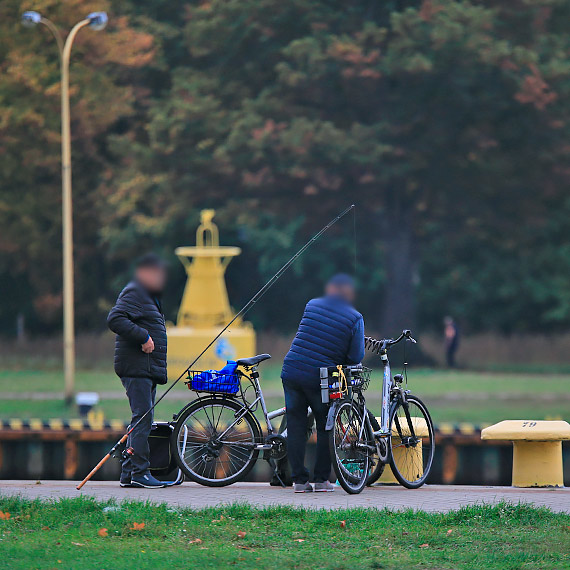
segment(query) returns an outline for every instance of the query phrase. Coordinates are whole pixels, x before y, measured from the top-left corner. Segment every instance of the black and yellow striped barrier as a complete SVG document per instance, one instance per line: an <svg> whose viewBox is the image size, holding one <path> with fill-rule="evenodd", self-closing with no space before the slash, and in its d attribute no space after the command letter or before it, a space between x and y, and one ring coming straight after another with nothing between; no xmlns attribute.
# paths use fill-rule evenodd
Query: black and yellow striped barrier
<svg viewBox="0 0 570 570"><path fill-rule="evenodd" d="M84 419L69 419L55 418L46 420L38 419L25 419L13 418L0 421L0 432L38 431L53 432L69 431L73 432L90 431L101 431L124 432L129 422L121 420L106 420L95 415ZM489 424L453 423L440 423L435 426L436 436L442 437L449 436L478 436L483 428Z"/></svg>
<svg viewBox="0 0 570 570"><path fill-rule="evenodd" d="M45 420L32 418L23 420L18 418L10 418L12 419L0 420L0 432L4 432L8 431L15 432L26 431L46 432L75 431L112 431L125 432L128 422L120 420L103 420L98 418L76 419L66 419L56 418Z"/></svg>

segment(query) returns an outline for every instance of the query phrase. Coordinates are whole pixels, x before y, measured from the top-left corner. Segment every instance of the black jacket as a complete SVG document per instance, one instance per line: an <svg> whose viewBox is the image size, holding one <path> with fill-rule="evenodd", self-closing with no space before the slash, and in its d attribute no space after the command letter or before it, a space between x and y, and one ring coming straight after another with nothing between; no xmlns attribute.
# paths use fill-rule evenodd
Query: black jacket
<svg viewBox="0 0 570 570"><path fill-rule="evenodd" d="M165 384L167 380L167 337L164 316L162 312L159 299L153 296L138 282L132 281L121 292L114 307L110 311L107 320L109 328L116 334L114 364L115 373L120 377L140 378L149 378L158 384ZM142 351L141 347L147 340L149 336L153 339L155 347L153 353L147 354Z"/></svg>

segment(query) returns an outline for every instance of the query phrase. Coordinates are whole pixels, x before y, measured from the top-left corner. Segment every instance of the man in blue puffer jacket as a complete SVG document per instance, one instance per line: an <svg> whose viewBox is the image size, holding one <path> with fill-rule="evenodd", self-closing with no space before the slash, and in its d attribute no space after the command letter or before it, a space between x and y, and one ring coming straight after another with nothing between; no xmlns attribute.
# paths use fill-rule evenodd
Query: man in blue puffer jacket
<svg viewBox="0 0 570 570"><path fill-rule="evenodd" d="M288 452L295 492L313 492L313 487L309 482L309 472L304 464L308 406L314 412L317 430L317 447L314 474L315 492L333 491L334 487L329 481L331 466L327 434L325 430L327 415L327 406L321 402L320 383L320 368L342 364L359 364L364 356L364 323L362 315L352 307L355 297L355 286L352 277L339 273L327 282L324 296L312 300L307 303L298 331L285 358L281 376L284 388L287 416Z"/></svg>

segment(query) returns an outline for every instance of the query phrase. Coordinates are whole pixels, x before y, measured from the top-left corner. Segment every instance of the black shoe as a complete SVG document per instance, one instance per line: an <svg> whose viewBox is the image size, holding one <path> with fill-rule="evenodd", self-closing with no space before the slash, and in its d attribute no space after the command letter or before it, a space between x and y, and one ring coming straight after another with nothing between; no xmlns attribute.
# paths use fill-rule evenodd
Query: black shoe
<svg viewBox="0 0 570 570"><path fill-rule="evenodd" d="M120 480L120 487L125 488L129 488L133 486L131 482L131 477L130 475L127 477L121 477Z"/></svg>
<svg viewBox="0 0 570 570"><path fill-rule="evenodd" d="M159 488L163 488L167 486L166 483L158 480L148 473L143 474L133 475L131 482L131 487L141 487L150 489Z"/></svg>

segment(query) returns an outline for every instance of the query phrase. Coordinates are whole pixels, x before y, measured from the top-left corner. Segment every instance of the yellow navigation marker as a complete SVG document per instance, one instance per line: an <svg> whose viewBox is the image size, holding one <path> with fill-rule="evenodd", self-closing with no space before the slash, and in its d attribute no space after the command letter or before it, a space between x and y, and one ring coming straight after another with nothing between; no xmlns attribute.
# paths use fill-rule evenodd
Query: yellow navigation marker
<svg viewBox="0 0 570 570"><path fill-rule="evenodd" d="M218 228L212 221L215 214L215 210L201 210L201 223L196 232L196 246L178 247L175 252L185 268L187 275L187 281L178 314L177 324L168 327L168 371L170 379L178 377L186 367L208 344L235 315L230 305L224 277L226 269L232 258L238 256L241 252L240 248L220 246ZM203 357L196 365L197 370L220 368L229 360L255 355L255 333L250 323L238 319Z"/></svg>
<svg viewBox="0 0 570 570"><path fill-rule="evenodd" d="M513 442L513 458L512 485L516 487L560 487L564 486L562 455L562 440L570 440L570 424L564 421L516 420L505 420L482 430L481 435L482 440L505 440Z"/></svg>

